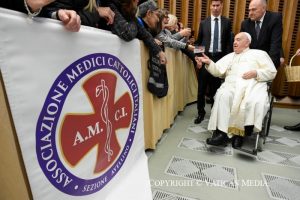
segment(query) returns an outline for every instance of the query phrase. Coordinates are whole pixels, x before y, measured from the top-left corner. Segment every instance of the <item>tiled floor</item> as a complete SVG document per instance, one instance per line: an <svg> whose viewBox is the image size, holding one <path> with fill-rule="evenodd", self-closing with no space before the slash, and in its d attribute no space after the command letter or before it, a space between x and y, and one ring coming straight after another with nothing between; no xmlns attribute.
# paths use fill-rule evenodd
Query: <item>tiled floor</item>
<svg viewBox="0 0 300 200"><path fill-rule="evenodd" d="M206 138L210 137L211 133L206 130L208 122L210 107L205 108L207 111L206 120L198 126L193 125L193 121L196 114L196 105L192 104L177 116L172 127L164 133L155 150L146 152L149 158L149 168L154 200L217 200L221 199L240 200L250 200L257 199L261 200L270 199L279 199L300 200L300 132L285 131L282 127L285 125L294 125L300 121L300 112L296 110L283 109L273 108L273 113L270 132L270 137L268 137L263 151L256 156L249 155L236 150L232 149L230 145L226 147L215 147L207 146L205 142Z"/></svg>

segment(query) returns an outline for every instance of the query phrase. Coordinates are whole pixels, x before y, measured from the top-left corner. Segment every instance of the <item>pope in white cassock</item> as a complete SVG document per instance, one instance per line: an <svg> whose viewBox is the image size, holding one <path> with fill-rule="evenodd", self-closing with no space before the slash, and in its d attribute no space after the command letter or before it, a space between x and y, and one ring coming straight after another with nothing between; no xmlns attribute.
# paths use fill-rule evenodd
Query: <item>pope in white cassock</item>
<svg viewBox="0 0 300 200"><path fill-rule="evenodd" d="M217 91L208 126L208 130L213 130L214 132L212 138L208 138L206 142L211 145L221 145L227 142L228 138L232 138L232 145L234 149L242 146L244 135L250 135L253 131L261 131L263 119L269 108L269 101L267 89L267 82L273 80L277 72L275 67L271 59L267 53L261 50L248 49L251 42L251 36L245 32L241 32L235 36L234 43L234 52L227 55L215 63L208 58L204 53L202 57L195 57L199 68L201 68L203 63L205 63L205 67L213 76L225 78L225 81Z"/></svg>

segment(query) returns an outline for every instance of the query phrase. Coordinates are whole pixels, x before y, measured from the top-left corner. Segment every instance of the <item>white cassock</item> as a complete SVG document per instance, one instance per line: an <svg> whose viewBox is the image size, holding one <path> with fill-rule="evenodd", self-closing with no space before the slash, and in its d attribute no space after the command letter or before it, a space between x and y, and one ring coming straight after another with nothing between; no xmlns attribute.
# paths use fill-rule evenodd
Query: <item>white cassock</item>
<svg viewBox="0 0 300 200"><path fill-rule="evenodd" d="M270 107L267 89L267 81L270 81L274 79L277 71L271 59L266 52L247 48L242 52L238 54L233 52L225 56L216 63L212 62L204 67L214 76L219 77L225 77L225 81L217 91L208 126L208 130L214 130L218 129L228 134L229 136L236 135L244 136L244 125L254 125L254 131L261 131L263 119ZM242 74L251 70L257 70L257 76L258 77L246 80L242 78Z"/></svg>

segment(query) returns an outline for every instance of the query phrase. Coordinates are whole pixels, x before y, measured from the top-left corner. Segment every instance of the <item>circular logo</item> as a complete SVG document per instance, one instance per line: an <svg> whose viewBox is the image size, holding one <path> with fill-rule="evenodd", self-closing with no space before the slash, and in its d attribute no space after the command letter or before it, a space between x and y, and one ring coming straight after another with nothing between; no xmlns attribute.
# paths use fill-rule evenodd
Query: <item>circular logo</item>
<svg viewBox="0 0 300 200"><path fill-rule="evenodd" d="M134 138L138 122L139 108L139 93L137 83L129 69L116 57L110 54L96 53L80 58L65 69L57 78L53 84L48 94L38 119L36 130L36 147L37 157L41 168L48 180L59 190L67 194L77 196L88 195L100 191L119 171L122 167L130 151Z"/></svg>

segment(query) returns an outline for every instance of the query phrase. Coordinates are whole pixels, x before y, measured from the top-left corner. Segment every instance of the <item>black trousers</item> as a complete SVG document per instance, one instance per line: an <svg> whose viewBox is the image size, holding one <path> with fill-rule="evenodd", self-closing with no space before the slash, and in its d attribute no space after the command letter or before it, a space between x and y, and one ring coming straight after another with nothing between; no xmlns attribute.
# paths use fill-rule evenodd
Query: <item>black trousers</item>
<svg viewBox="0 0 300 200"><path fill-rule="evenodd" d="M205 112L205 97L208 89L208 96L209 98L213 98L214 97L217 90L220 86L222 81L222 79L213 76L208 72L204 66L198 71L198 88L197 103L198 115L204 114ZM223 57L223 54L221 53L214 54L206 53L206 54L212 61L216 62L221 58Z"/></svg>

